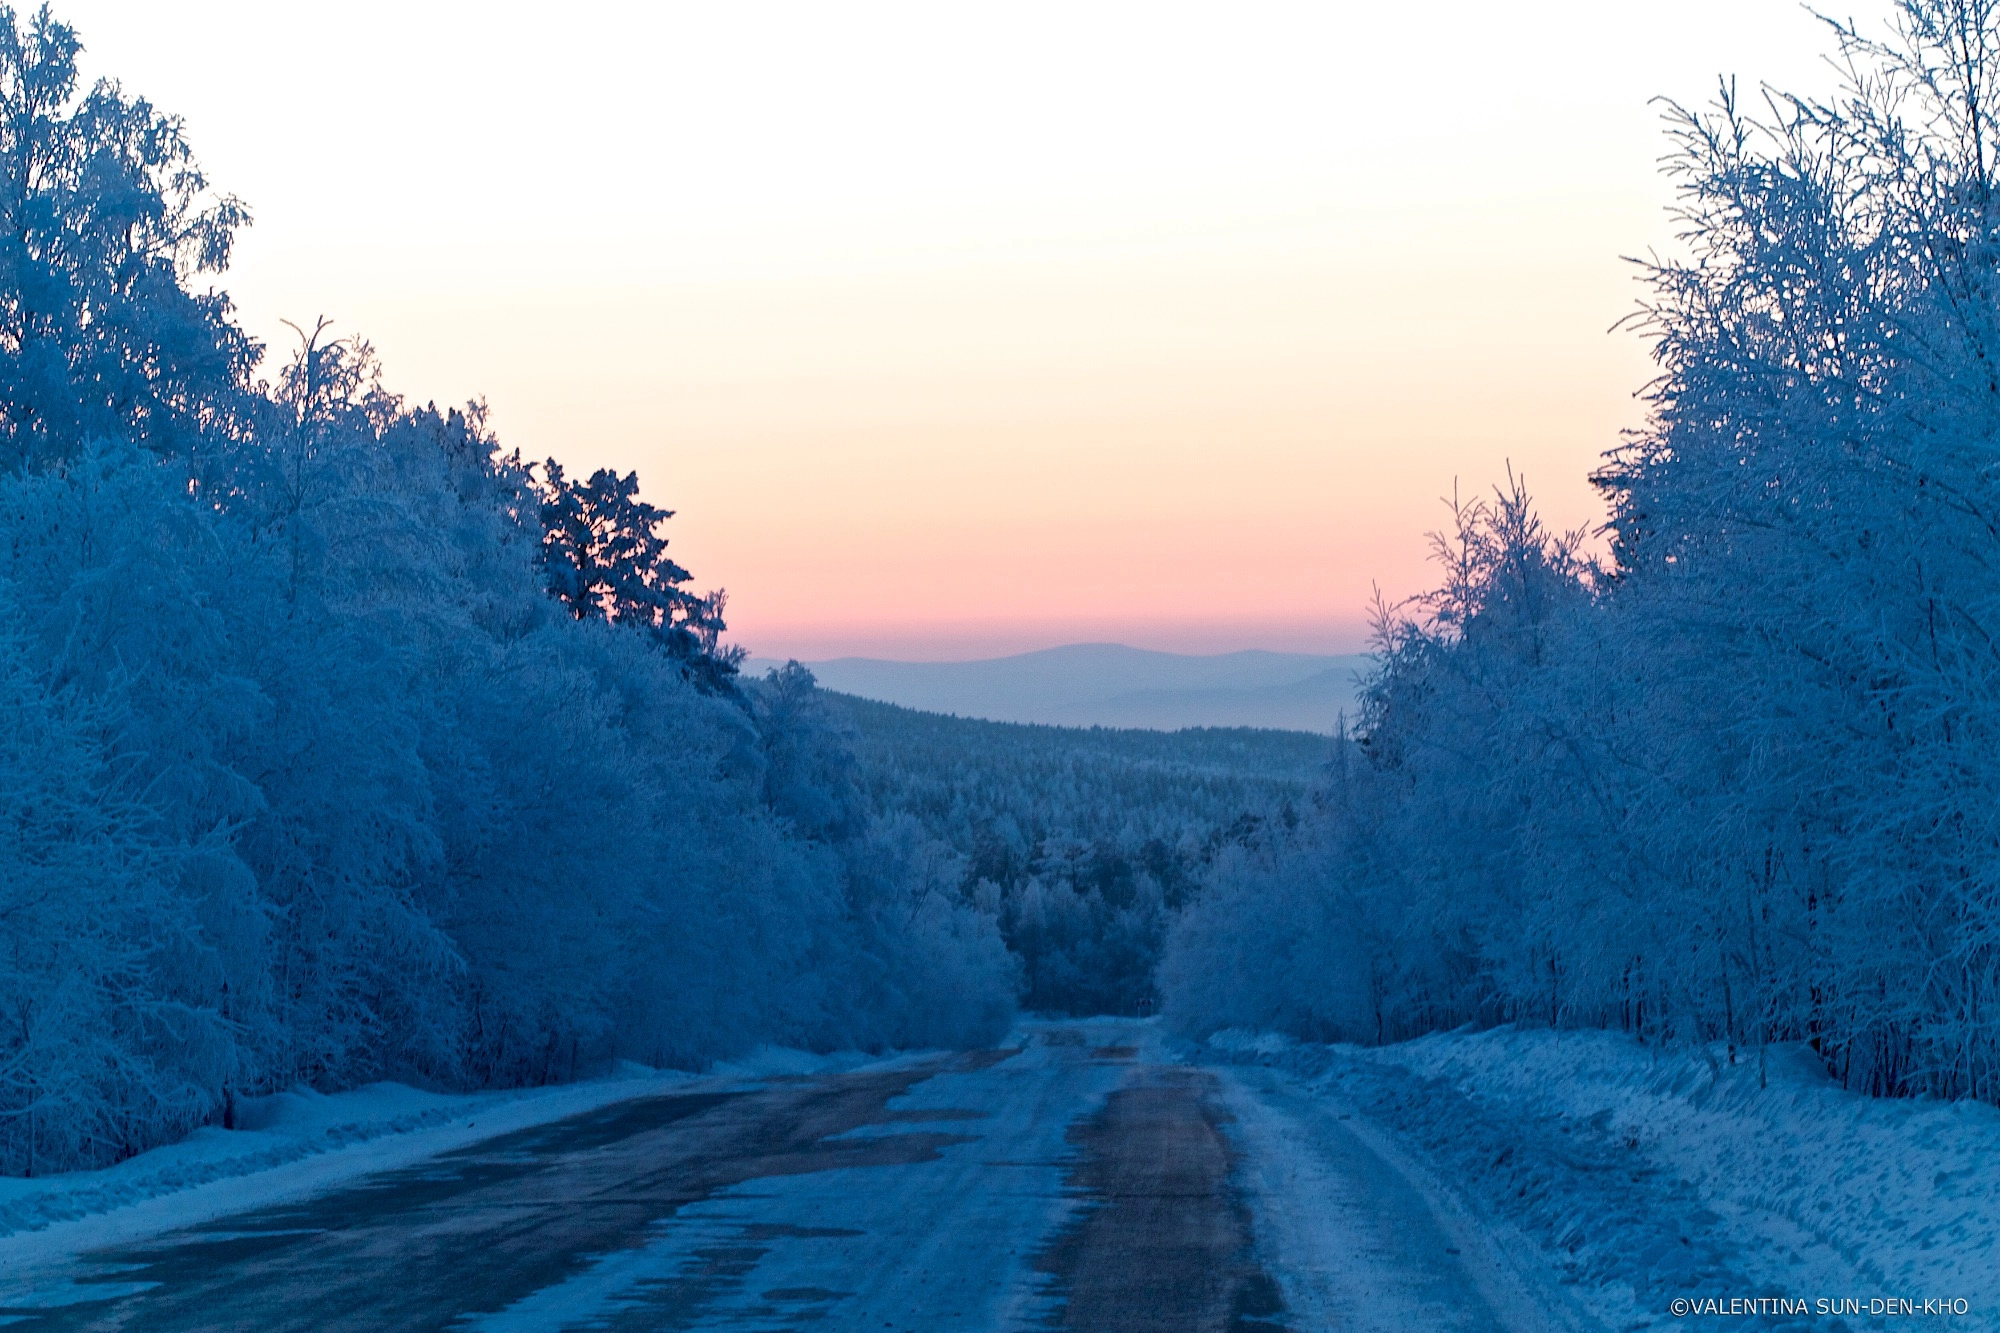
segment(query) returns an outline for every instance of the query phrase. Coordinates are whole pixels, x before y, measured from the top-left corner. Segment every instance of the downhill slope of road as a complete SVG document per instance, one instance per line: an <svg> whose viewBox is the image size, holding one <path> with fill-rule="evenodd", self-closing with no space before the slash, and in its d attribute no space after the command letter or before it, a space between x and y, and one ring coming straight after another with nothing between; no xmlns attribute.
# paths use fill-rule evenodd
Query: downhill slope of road
<svg viewBox="0 0 2000 1333"><path fill-rule="evenodd" d="M1496 1244L1370 1133L1358 1132L1270 1068L1190 1065L1169 1058L1150 1022L1095 1020L1024 1024L1000 1049L907 1057L841 1073L713 1081L646 1095L478 1143L317 1195L19 1270L0 1242L0 1315L22 1330L538 1330L631 1329L1029 1330L1530 1329L1578 1327L1576 1316L1519 1254Z"/></svg>
<svg viewBox="0 0 2000 1333"><path fill-rule="evenodd" d="M806 663L824 689L912 709L991 721L1066 726L1175 730L1202 727L1275 729L1330 734L1343 714L1353 717L1358 680L1373 662L1366 655L1322 655L1245 651L1214 655L1172 654L1112 644L1078 644L994 659L953 662L909 662L854 657ZM781 663L753 657L745 668L755 673Z"/></svg>

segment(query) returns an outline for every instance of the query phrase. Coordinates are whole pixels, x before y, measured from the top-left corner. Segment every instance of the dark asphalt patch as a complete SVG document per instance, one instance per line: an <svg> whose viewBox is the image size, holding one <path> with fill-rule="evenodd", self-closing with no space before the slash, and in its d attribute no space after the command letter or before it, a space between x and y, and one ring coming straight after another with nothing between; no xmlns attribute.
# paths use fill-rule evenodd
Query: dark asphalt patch
<svg viewBox="0 0 2000 1333"><path fill-rule="evenodd" d="M951 1059L950 1063L942 1069L933 1072L946 1073L979 1073L996 1066L1023 1053L1026 1047L999 1047L960 1053Z"/></svg>
<svg viewBox="0 0 2000 1333"><path fill-rule="evenodd" d="M1220 1127L1230 1118L1219 1104L1217 1081L1209 1074L1181 1068L1148 1068L1108 1098L1099 1114L1073 1128L1068 1137L1077 1150L1069 1186L1086 1200L1086 1210L1037 1259L1037 1269L1053 1275L1058 1303L1046 1326L1078 1333L1274 1333L1284 1327L1278 1287L1252 1257L1249 1207L1233 1186L1234 1152Z"/></svg>
<svg viewBox="0 0 2000 1333"><path fill-rule="evenodd" d="M806 1227L791 1224L753 1223L741 1227L741 1235L746 1239L756 1241L784 1239L835 1239L856 1237L865 1233L849 1228Z"/></svg>
<svg viewBox="0 0 2000 1333"><path fill-rule="evenodd" d="M839 1291L818 1287L775 1288L763 1293L764 1299L771 1301L825 1302L852 1296L851 1292Z"/></svg>

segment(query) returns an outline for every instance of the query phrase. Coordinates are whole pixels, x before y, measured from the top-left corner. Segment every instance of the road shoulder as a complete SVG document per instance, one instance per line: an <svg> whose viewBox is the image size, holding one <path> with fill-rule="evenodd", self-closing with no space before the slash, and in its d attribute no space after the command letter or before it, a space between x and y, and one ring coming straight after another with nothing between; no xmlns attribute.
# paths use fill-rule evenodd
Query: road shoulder
<svg viewBox="0 0 2000 1333"><path fill-rule="evenodd" d="M1595 1326L1555 1283L1544 1256L1512 1227L1478 1214L1396 1135L1359 1112L1349 1100L1267 1064L1217 1065L1242 1153L1244 1186L1254 1203L1258 1243L1279 1282L1296 1327L1357 1329L1503 1329L1510 1333L1577 1333Z"/></svg>

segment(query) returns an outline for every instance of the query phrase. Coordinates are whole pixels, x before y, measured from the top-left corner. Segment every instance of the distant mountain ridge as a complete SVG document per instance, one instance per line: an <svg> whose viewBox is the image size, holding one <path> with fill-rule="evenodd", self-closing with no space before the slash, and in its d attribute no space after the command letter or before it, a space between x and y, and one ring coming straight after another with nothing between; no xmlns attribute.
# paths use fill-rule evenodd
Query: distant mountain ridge
<svg viewBox="0 0 2000 1333"><path fill-rule="evenodd" d="M1373 661L1366 655L1312 655L1251 650L1217 655L1182 655L1109 644L1077 644L1000 658L961 662L910 662L854 657L804 663L825 688L903 707L992 721L1173 730L1191 727L1253 727L1331 733L1343 711L1352 716L1358 677ZM780 662L753 657L745 668L756 674Z"/></svg>

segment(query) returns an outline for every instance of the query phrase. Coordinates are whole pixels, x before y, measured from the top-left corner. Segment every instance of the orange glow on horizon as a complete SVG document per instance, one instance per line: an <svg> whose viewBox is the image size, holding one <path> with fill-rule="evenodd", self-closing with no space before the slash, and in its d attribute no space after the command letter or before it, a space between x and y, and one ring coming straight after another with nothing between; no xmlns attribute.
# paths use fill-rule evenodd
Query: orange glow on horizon
<svg viewBox="0 0 2000 1333"><path fill-rule="evenodd" d="M479 10L355 0L335 22L246 0L66 0L98 72L182 115L211 178L257 211L226 281L249 327L282 347L285 320L326 313L375 342L395 389L444 404L484 395L505 445L577 468L638 469L647 498L674 509L673 550L702 586L727 588L732 638L762 656L972 656L1085 640L1194 651L1360 647L1374 588L1396 599L1430 584L1425 534L1443 521L1439 497L1524 473L1554 527L1602 519L1586 475L1643 413L1634 396L1652 374L1641 339L1608 331L1640 295L1622 255L1673 244L1655 93L1701 102L1721 72L1813 91L1826 83L1823 32L1792 0L1536 1L1512 8L1449 0L1423 16L1376 5L1283 3L1245 8L1021 3L997 9L894 3L746 7L583 0L563 13L503 0ZM290 110L306 86L343 113L303 147Z"/></svg>

